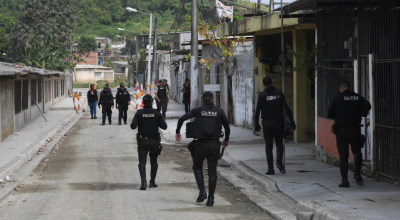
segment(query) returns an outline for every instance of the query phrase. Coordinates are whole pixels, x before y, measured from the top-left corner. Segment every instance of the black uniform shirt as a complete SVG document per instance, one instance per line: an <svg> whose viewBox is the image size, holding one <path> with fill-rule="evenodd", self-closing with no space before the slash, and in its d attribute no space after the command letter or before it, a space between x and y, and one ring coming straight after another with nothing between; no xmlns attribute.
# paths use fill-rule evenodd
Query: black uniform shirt
<svg viewBox="0 0 400 220"><path fill-rule="evenodd" d="M121 103L130 102L131 100L131 98L129 93L126 89L122 91L121 90L117 91L116 98L116 102L117 104Z"/></svg>
<svg viewBox="0 0 400 220"><path fill-rule="evenodd" d="M184 121L189 119L192 118L197 117L197 113L196 115L197 109L195 108L193 109L179 118L177 127L176 132L176 134L179 134ZM222 115L221 120L223 126L225 130L225 141L229 141L230 131L229 123L225 113L222 108L219 108L219 111L220 109ZM206 103L203 105L215 105L212 103Z"/></svg>
<svg viewBox="0 0 400 220"><path fill-rule="evenodd" d="M279 90L272 86L270 86L260 93L257 104L256 113L256 122L254 123L258 124L258 120L261 111L261 115L262 119L267 120L282 119L283 112L283 108L291 121L293 121L293 114L289 107L288 107L284 94Z"/></svg>
<svg viewBox="0 0 400 220"><path fill-rule="evenodd" d="M328 109L328 118L335 118L335 124L343 126L359 126L361 119L361 106L363 99L365 98L347 89L341 93L334 97Z"/></svg>
<svg viewBox="0 0 400 220"><path fill-rule="evenodd" d="M113 106L114 104L113 100L113 96L110 93L103 91L102 92L100 95L100 99L98 104L99 106L102 105L106 105Z"/></svg>
<svg viewBox="0 0 400 220"><path fill-rule="evenodd" d="M130 126L131 126L131 129L136 129L138 126L138 133L145 137L153 137L158 136L159 132L159 127L164 130L168 129L167 128L167 124L162 117L161 113L151 107L145 107L141 110L138 110L134 117L132 122Z"/></svg>

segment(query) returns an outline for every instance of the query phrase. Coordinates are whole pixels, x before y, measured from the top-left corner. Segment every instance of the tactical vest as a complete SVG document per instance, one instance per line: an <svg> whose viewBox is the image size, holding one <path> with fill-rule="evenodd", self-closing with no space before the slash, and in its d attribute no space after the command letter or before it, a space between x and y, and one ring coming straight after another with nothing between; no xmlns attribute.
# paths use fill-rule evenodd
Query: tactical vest
<svg viewBox="0 0 400 220"><path fill-rule="evenodd" d="M189 85L184 84L183 86L185 91L186 91L184 94L185 97L190 97L191 89L190 83Z"/></svg>
<svg viewBox="0 0 400 220"><path fill-rule="evenodd" d="M166 94L166 88L165 86L161 87L159 84L157 87L158 88L157 90L157 94L158 98L162 99L167 97Z"/></svg>
<svg viewBox="0 0 400 220"><path fill-rule="evenodd" d="M112 101L113 97L107 92L104 92L102 95L103 105L108 105L112 103Z"/></svg>
<svg viewBox="0 0 400 220"><path fill-rule="evenodd" d="M357 126L360 124L361 118L361 113L362 103L363 97L362 97L357 94L353 92L349 93L345 94L341 93L338 97L336 102L336 111L335 124L339 125L340 126Z"/></svg>
<svg viewBox="0 0 400 220"><path fill-rule="evenodd" d="M128 92L125 90L123 91L119 91L119 102L128 102L129 100L129 96L130 96Z"/></svg>
<svg viewBox="0 0 400 220"><path fill-rule="evenodd" d="M218 139L223 136L221 119L222 115L219 107L207 105L203 105L196 109L196 114L197 116L195 120L186 124L186 138L210 139Z"/></svg>
<svg viewBox="0 0 400 220"><path fill-rule="evenodd" d="M261 115L263 120L269 120L282 119L283 109L282 99L280 91L275 89L276 90L271 91L267 91L265 90L260 94L261 98L259 101L260 101L261 107Z"/></svg>

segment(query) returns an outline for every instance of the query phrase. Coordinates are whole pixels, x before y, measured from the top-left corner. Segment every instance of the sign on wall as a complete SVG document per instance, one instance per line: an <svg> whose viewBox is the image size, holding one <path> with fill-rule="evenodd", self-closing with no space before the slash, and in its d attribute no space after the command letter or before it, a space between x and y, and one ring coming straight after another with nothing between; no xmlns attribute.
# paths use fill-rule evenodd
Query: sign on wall
<svg viewBox="0 0 400 220"><path fill-rule="evenodd" d="M219 21L217 22L220 24L228 23L233 21L233 6L226 6L220 2L221 1L216 0L216 5L218 16Z"/></svg>
<svg viewBox="0 0 400 220"><path fill-rule="evenodd" d="M205 84L204 87L204 91L220 91L220 84Z"/></svg>

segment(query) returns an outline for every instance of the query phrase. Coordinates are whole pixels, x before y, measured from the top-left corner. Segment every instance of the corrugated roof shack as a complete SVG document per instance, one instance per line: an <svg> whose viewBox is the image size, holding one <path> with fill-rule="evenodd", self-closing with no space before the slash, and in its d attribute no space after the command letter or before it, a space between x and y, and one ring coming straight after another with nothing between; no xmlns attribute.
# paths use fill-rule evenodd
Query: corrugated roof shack
<svg viewBox="0 0 400 220"><path fill-rule="evenodd" d="M45 112L49 111L50 107L63 100L68 94L68 90L72 90L72 75L70 71L63 72L57 71L53 71L13 64L0 62L0 111L1 115L0 120L0 141L1 141L14 132L18 131L32 120L38 117L42 117L40 111Z"/></svg>

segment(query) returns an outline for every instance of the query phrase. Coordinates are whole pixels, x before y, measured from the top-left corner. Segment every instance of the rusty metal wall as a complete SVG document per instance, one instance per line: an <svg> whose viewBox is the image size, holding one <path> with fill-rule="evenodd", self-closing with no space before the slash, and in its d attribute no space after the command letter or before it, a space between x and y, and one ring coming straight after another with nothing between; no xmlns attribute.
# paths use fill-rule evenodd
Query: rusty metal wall
<svg viewBox="0 0 400 220"><path fill-rule="evenodd" d="M14 83L12 79L3 77L0 77L0 112L1 116L0 123L1 121L0 128L0 141L4 140L7 136L11 135L14 131L14 107L13 109L14 102L9 100L14 100L13 97Z"/></svg>

